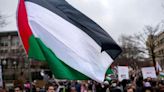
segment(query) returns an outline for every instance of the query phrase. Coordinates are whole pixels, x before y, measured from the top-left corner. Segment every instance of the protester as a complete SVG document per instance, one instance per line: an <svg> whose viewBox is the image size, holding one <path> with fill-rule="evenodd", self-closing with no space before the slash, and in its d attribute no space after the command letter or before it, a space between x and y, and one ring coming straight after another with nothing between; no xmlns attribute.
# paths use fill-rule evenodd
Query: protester
<svg viewBox="0 0 164 92"><path fill-rule="evenodd" d="M15 88L14 86L14 92L23 92L23 90L20 86L16 86Z"/></svg>
<svg viewBox="0 0 164 92"><path fill-rule="evenodd" d="M118 81L119 80L112 80L110 83L110 91L108 92L122 92L121 86L120 85ZM107 88L106 92L108 90Z"/></svg>
<svg viewBox="0 0 164 92"><path fill-rule="evenodd" d="M135 87L132 85L130 84L126 86L125 92L135 92Z"/></svg>
<svg viewBox="0 0 164 92"><path fill-rule="evenodd" d="M54 85L50 83L46 85L46 92L55 92Z"/></svg>
<svg viewBox="0 0 164 92"><path fill-rule="evenodd" d="M164 80L161 80L158 85L159 87L159 92L164 92Z"/></svg>
<svg viewBox="0 0 164 92"><path fill-rule="evenodd" d="M4 87L0 87L0 92L6 92L5 88L4 90L3 88Z"/></svg>
<svg viewBox="0 0 164 92"><path fill-rule="evenodd" d="M66 80L59 80L52 78L54 77L46 78L47 82L46 83L38 82L40 81L36 82L32 83L32 87L30 84L31 84L28 80L24 85L24 87L21 86L22 82L21 82L18 80L17 79L14 83L14 86L17 85L14 89L14 91L11 90L5 91L1 89L0 88L0 92L29 92L31 87L33 88L32 92L164 92L164 80L159 79L155 78L147 77L149 78L144 77L140 74L139 73L141 72L131 72L132 76L128 78L123 78L123 80L121 81L116 77L117 78L112 78L109 80L104 80L104 82L103 83L99 83L95 81L91 80L79 81L81 80L70 80L72 81ZM21 89L23 88L24 90ZM46 79L42 79L44 80ZM137 74L134 74L135 73ZM144 78L146 79L143 79Z"/></svg>
<svg viewBox="0 0 164 92"><path fill-rule="evenodd" d="M143 81L144 86L143 90L145 91L143 92L152 92L151 79L152 78L148 78Z"/></svg>
<svg viewBox="0 0 164 92"><path fill-rule="evenodd" d="M38 92L40 92L40 87L36 87L35 91Z"/></svg>
<svg viewBox="0 0 164 92"><path fill-rule="evenodd" d="M88 88L86 84L85 83L81 85L81 92L88 92Z"/></svg>
<svg viewBox="0 0 164 92"><path fill-rule="evenodd" d="M142 91L143 89L143 77L139 76L138 77L136 80L136 92L144 92Z"/></svg>
<svg viewBox="0 0 164 92"><path fill-rule="evenodd" d="M26 92L30 92L31 86L30 82L28 80L24 85L24 87L26 91Z"/></svg>
<svg viewBox="0 0 164 92"><path fill-rule="evenodd" d="M72 86L70 89L70 92L77 92L76 88L74 87L76 86Z"/></svg>

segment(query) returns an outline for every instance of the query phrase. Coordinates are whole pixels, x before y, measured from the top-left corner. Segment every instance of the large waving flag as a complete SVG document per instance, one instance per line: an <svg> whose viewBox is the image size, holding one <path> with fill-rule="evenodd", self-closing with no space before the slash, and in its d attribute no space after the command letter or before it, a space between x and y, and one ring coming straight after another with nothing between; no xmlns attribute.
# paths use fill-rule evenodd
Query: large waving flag
<svg viewBox="0 0 164 92"><path fill-rule="evenodd" d="M20 0L19 2L17 19L19 31L19 34L22 40L25 49L29 57L37 60L44 61L48 62L51 70L54 74L56 78L62 79L79 80L83 80L91 78L92 79L99 82L103 82L105 77L105 73L115 58L121 53L121 49L110 36L106 31L105 31L98 25L86 16L79 11L74 8L68 3L64 0Z"/></svg>

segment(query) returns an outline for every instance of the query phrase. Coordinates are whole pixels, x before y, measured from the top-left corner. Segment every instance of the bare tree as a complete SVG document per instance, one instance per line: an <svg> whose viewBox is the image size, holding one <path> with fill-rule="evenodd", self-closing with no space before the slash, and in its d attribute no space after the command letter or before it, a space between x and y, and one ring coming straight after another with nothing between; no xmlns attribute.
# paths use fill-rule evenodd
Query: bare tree
<svg viewBox="0 0 164 92"><path fill-rule="evenodd" d="M138 58L136 57L140 56L140 52L139 48L137 44L138 44L135 40L133 36L128 36L122 35L119 40L120 43L123 50L122 56L123 54L124 57L131 58Z"/></svg>
<svg viewBox="0 0 164 92"><path fill-rule="evenodd" d="M157 57L155 53L156 41L156 35L160 28L160 22L159 24L154 27L153 27L149 25L145 26L143 32L144 33L137 34L136 37L138 41L140 44L141 46L142 44L142 52L146 55L148 55L151 60L152 62L153 60L153 64L154 66L156 71L156 57Z"/></svg>
<svg viewBox="0 0 164 92"><path fill-rule="evenodd" d="M132 67L135 68L136 68L137 64L135 63L137 63L139 59L141 59L143 55L141 55L140 48L138 47L138 43L135 38L134 36L125 35L121 35L123 36L120 36L119 41L121 47L123 51L119 57L116 62L119 64L123 65L127 64Z"/></svg>

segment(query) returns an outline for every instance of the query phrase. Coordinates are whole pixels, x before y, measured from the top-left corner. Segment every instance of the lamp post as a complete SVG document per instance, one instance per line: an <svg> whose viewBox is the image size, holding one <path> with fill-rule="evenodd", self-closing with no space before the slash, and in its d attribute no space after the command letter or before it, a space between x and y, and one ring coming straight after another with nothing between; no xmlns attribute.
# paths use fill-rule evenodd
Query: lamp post
<svg viewBox="0 0 164 92"><path fill-rule="evenodd" d="M16 63L17 65L16 61L13 61L14 69L14 81L16 78Z"/></svg>
<svg viewBox="0 0 164 92"><path fill-rule="evenodd" d="M2 61L0 60L1 67L1 71L0 71L2 75L0 79L0 85L3 86L4 86L3 82L5 82L4 71L4 66L6 65L7 61L5 59Z"/></svg>
<svg viewBox="0 0 164 92"><path fill-rule="evenodd" d="M1 58L0 60L0 86L3 87L3 74L2 69Z"/></svg>
<svg viewBox="0 0 164 92"><path fill-rule="evenodd" d="M5 58L2 62L2 65L4 66L8 63L7 62ZM5 69L6 68L4 68L4 69Z"/></svg>
<svg viewBox="0 0 164 92"><path fill-rule="evenodd" d="M1 62L2 64L3 75L3 79L5 82L5 67L7 63L6 59L5 59Z"/></svg>

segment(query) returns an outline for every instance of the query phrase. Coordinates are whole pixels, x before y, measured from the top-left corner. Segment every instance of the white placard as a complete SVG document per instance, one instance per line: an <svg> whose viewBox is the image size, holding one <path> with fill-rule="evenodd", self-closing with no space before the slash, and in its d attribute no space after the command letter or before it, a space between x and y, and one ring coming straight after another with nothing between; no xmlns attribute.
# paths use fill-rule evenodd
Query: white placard
<svg viewBox="0 0 164 92"><path fill-rule="evenodd" d="M2 74L2 66L0 64L0 87L3 87L3 83Z"/></svg>
<svg viewBox="0 0 164 92"><path fill-rule="evenodd" d="M129 79L129 71L127 66L118 66L118 80L121 81L124 79Z"/></svg>
<svg viewBox="0 0 164 92"><path fill-rule="evenodd" d="M142 69L142 74L144 79L148 78L149 77L153 78L157 78L156 74L155 69L154 67L145 67L143 68Z"/></svg>

